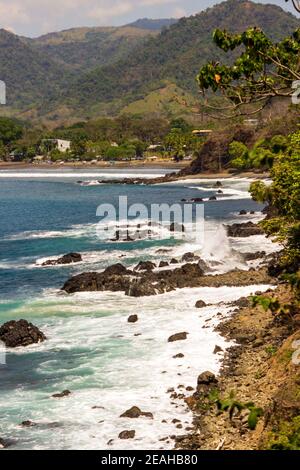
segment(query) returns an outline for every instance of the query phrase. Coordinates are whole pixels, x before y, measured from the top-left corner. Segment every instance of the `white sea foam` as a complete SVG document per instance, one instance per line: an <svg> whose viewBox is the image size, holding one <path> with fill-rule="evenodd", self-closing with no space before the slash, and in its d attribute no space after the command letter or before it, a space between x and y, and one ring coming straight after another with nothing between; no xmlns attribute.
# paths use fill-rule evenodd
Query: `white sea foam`
<svg viewBox="0 0 300 470"><path fill-rule="evenodd" d="M162 170L161 172L153 173L138 173L128 172L124 173L99 171L87 172L74 171L70 172L65 171L65 172L54 171L42 172L34 172L18 171L0 170L0 178L29 179L42 179L40 178L54 179L75 178L73 179L84 178L96 178L94 177L111 179L136 178L154 178L160 176L162 176L166 173Z"/></svg>
<svg viewBox="0 0 300 470"><path fill-rule="evenodd" d="M49 304L48 293L44 305L42 301L26 306L26 311L33 318L43 318L44 328L48 341L40 345L16 350L15 354L25 357L38 349L43 357L35 373L45 380L51 378L54 382L50 388L17 388L3 393L0 408L6 425L6 415L2 412L9 408L18 410L18 422L27 419L40 423L61 423L55 430L36 427L23 430L16 424L11 423L7 429L18 438L17 448L54 449L146 449L173 448L173 442L160 443L160 439L179 432L172 419L181 419L184 429L192 423L192 416L182 401L172 400L167 392L171 386L178 392L188 394L180 385L195 387L197 377L204 369L218 373L222 356L213 354L216 344L224 349L230 346L214 329L220 320L219 313L225 316L230 315L228 306L215 305L221 300L229 302L259 290L269 289L268 285L267 286L185 289L160 296L145 298L141 304L140 300L113 293L80 293L71 297L59 296ZM153 412L154 419L141 418L135 421L118 417L131 406L138 406L144 411ZM126 429L136 429L136 439L124 442L118 439L118 434ZM168 336L181 331L189 332L188 339L182 342L168 343ZM72 396L59 400L49 398L53 392L71 388ZM201 310L195 308L195 302L200 298L213 305ZM127 317L133 313L139 313L139 322L134 325L127 323ZM173 359L179 353L185 354L183 358ZM15 311L22 316L22 308ZM113 438L112 445L106 444Z"/></svg>

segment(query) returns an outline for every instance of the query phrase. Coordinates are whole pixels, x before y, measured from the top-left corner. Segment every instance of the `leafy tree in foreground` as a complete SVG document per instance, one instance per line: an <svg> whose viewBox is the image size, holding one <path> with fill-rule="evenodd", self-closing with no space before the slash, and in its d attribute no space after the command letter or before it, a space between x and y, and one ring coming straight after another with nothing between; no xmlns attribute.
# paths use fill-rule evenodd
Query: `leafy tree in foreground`
<svg viewBox="0 0 300 470"><path fill-rule="evenodd" d="M261 181L252 183L250 190L254 200L269 203L269 216L262 223L263 227L268 235L276 236L285 246L284 255L282 259L282 271L289 273L294 273L299 271L300 265L300 131L299 131L290 136L290 145L286 151L277 155L274 161L274 165L271 171L271 176L273 181L270 187Z"/></svg>
<svg viewBox="0 0 300 470"><path fill-rule="evenodd" d="M229 104L220 108L223 113L218 113L218 118L223 117L227 118L245 114L255 114L261 110L275 97L291 97L294 91L293 84L300 79L300 29L294 32L292 36L285 39L278 43L273 43L260 28L253 27L240 34L231 34L226 31L215 30L213 37L215 44L225 52L238 50L242 47L242 52L232 65L223 65L217 62L212 62L205 65L200 71L197 78L200 87L204 96L207 89L216 92L220 92ZM205 108L217 110L217 108L209 105L205 99Z"/></svg>

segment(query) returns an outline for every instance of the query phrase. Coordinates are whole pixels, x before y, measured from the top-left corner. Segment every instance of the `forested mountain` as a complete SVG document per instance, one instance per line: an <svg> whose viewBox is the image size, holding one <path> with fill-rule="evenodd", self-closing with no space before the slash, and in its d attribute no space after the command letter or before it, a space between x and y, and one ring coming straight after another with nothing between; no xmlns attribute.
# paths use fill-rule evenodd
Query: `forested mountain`
<svg viewBox="0 0 300 470"><path fill-rule="evenodd" d="M105 103L109 102L112 109L124 106L137 100L144 100L147 95L155 90L163 88L166 80L176 85L186 92L193 94L197 93L195 77L201 65L210 60L223 60L223 53L212 44L212 33L215 28L227 29L234 32L242 31L251 26L257 26L263 29L271 38L276 40L284 37L300 26L299 20L279 7L272 5L264 5L242 0L228 0L197 15L182 19L168 29L161 32L159 36L150 39L143 45L135 49L131 55L110 66L98 68L84 76L70 89L67 97L72 106L84 107L102 103L105 109Z"/></svg>
<svg viewBox="0 0 300 470"><path fill-rule="evenodd" d="M7 89L7 98L8 106L15 108L23 108L35 106L43 100L49 99L60 90L64 80L70 78L67 70L59 65L49 57L35 50L27 44L19 37L1 28L0 33L0 79L5 81Z"/></svg>
<svg viewBox="0 0 300 470"><path fill-rule="evenodd" d="M8 91L8 106L21 110L20 116L61 122L71 116L73 121L100 115L116 115L120 113L138 114L153 113L169 117L188 115L197 102L198 92L195 77L202 65L211 60L224 60L224 54L212 43L212 34L215 28L227 29L234 32L242 31L251 26L259 26L273 39L278 40L286 36L300 26L299 19L277 6L254 3L246 0L228 0L194 16L178 20L139 20L133 24L117 28L77 28L47 35L34 39L20 38L2 29L0 36L0 79L6 80Z"/></svg>
<svg viewBox="0 0 300 470"><path fill-rule="evenodd" d="M25 41L32 46L39 52L44 54L54 60L66 65L72 69L82 70L83 72L96 67L113 63L127 56L136 46L143 44L146 39L152 36L159 34L161 28L137 27L133 25L127 25L129 26L116 27L76 28L55 33L51 33L32 40L28 39Z"/></svg>

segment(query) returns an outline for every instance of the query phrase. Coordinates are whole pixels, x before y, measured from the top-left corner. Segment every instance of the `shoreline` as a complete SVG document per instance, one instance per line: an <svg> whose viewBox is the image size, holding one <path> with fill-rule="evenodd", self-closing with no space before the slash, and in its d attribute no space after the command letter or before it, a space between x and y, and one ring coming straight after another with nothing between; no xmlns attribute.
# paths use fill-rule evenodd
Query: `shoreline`
<svg viewBox="0 0 300 470"><path fill-rule="evenodd" d="M62 170L87 170L91 171L95 170L110 170L111 172L115 169L131 170L136 169L155 170L159 169L164 170L177 170L179 171L187 168L186 163L162 162L140 163L140 162L128 164L128 162L118 162L114 165L109 165L104 162L92 165L73 164L59 165L40 164L36 165L26 163L0 162L0 174L2 170L9 171L45 170L51 170L54 172L58 172ZM213 179L229 179L242 178L265 179L269 177L269 173L254 172L252 171L236 173L232 173L227 171L213 173L211 172L206 172L194 174L187 174L175 176L172 181L180 180ZM164 177L157 177L157 179Z"/></svg>
<svg viewBox="0 0 300 470"><path fill-rule="evenodd" d="M193 430L189 434L177 437L175 449L183 450L273 450L272 446L282 439L281 427L292 419L294 411L299 405L298 391L299 371L293 361L293 343L300 340L300 332L294 329L286 322L276 322L272 313L263 311L260 307L253 307L246 297L235 303L236 308L228 319L222 320L215 330L226 340L235 343L225 353L219 375L200 384L198 379L197 391L193 396L184 399L187 406L194 414ZM248 428L249 411L245 408L241 411L235 409L231 418L227 411L219 412L213 397L217 396L223 404L231 395L236 403L244 404L251 403L262 411L254 430ZM281 303L291 301L292 294L287 285L279 284L275 289L267 291L266 297L279 299Z"/></svg>

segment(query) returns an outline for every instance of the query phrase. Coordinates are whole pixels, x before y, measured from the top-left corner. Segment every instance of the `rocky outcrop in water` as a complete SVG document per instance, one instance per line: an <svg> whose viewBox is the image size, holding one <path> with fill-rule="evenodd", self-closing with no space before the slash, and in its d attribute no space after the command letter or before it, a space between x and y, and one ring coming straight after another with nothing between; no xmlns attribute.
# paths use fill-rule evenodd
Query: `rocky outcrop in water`
<svg viewBox="0 0 300 470"><path fill-rule="evenodd" d="M119 417L123 418L138 419L138 418L143 417L153 419L153 414L150 412L144 412L139 408L135 406L128 410Z"/></svg>
<svg viewBox="0 0 300 470"><path fill-rule="evenodd" d="M37 327L25 320L20 320L18 321L10 321L2 325L0 329L0 341L4 342L5 346L10 348L25 347L33 344L40 343L46 340L46 337Z"/></svg>
<svg viewBox="0 0 300 470"><path fill-rule="evenodd" d="M82 261L82 257L80 254L76 253L69 253L60 258L59 258L56 260L48 260L44 262L43 262L42 266L44 267L48 266L65 265L81 262Z"/></svg>
<svg viewBox="0 0 300 470"><path fill-rule="evenodd" d="M262 229L256 224L255 225L252 221L246 223L240 224L234 224L229 226L225 226L229 237L247 237L257 235L263 235L264 233Z"/></svg>
<svg viewBox="0 0 300 470"><path fill-rule="evenodd" d="M170 343L174 342L187 340L188 333L186 332L182 332L173 335L169 337L168 342Z"/></svg>
<svg viewBox="0 0 300 470"><path fill-rule="evenodd" d="M134 439L136 434L136 431L134 430L128 430L121 432L119 435L119 439L124 440Z"/></svg>
<svg viewBox="0 0 300 470"><path fill-rule="evenodd" d="M268 283L272 282L265 269L261 269L254 272L237 270L218 275L205 275L202 260L197 263L188 263L174 269L169 269L158 271L132 271L119 264L111 266L101 273L94 272L83 273L73 277L67 281L62 289L69 294L77 292L109 291L116 292L125 292L126 295L136 297L151 296L189 287L202 287L243 286L261 283Z"/></svg>

